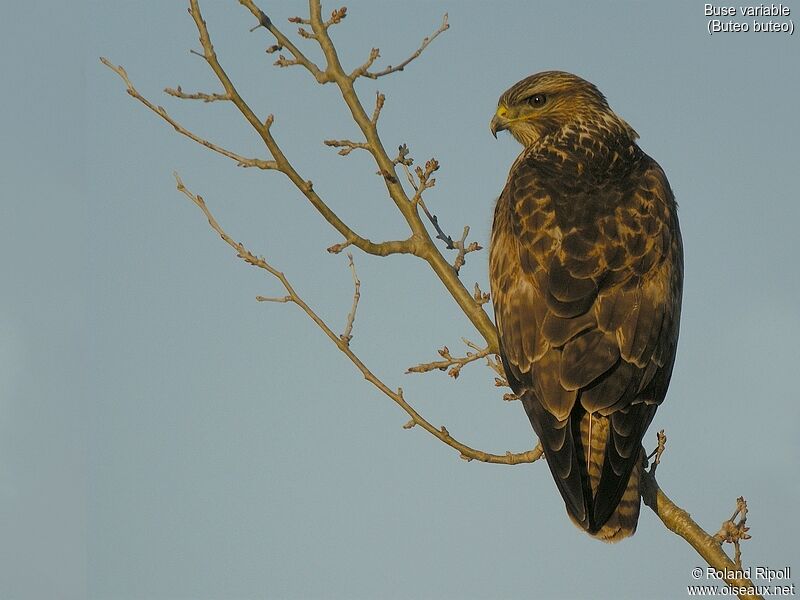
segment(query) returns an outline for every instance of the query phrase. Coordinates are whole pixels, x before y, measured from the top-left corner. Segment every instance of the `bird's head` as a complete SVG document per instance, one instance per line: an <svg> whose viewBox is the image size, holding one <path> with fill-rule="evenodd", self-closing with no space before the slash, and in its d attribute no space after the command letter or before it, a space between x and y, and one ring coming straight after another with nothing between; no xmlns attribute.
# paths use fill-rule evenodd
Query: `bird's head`
<svg viewBox="0 0 800 600"><path fill-rule="evenodd" d="M615 135L624 134L634 140L638 137L635 131L611 110L603 94L591 83L575 75L560 71L546 71L525 78L504 92L498 102L498 106L490 125L491 132L496 137L498 131L508 130L514 138L526 147L530 147L546 136L564 129L588 130L595 134L609 133Z"/></svg>

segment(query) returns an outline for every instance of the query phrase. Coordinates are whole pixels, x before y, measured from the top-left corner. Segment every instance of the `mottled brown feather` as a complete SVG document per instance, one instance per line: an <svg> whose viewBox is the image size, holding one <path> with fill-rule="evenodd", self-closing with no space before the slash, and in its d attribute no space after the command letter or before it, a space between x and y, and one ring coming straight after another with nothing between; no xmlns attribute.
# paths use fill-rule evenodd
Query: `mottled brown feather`
<svg viewBox="0 0 800 600"><path fill-rule="evenodd" d="M572 75L549 71L524 80L502 95L500 103L515 120L507 128L527 146L513 166L495 209L490 252L490 279L503 363L513 390L521 395L526 412L541 442L551 471L572 519L588 532L610 542L634 533L639 508L638 489L642 438L665 395L673 367L679 328L683 259L674 198L662 169L636 145L634 131L613 113L596 87ZM552 107L538 114L523 103L535 90L553 97Z"/></svg>

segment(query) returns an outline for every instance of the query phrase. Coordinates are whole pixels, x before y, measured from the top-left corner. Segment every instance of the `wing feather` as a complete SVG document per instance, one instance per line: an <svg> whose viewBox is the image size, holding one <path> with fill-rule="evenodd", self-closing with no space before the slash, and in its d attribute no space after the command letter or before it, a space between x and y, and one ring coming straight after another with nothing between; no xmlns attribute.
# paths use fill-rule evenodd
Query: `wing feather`
<svg viewBox="0 0 800 600"><path fill-rule="evenodd" d="M559 199L556 186L537 177L536 165L523 159L517 162L495 209L490 258L492 292L504 366L514 392L522 393L523 404L544 449L549 467L571 515L588 529L597 529L610 517L622 497L639 454L642 437L665 393L672 370L677 342L682 282L682 251L673 197L662 170L647 156L641 169L629 176L637 181L624 190L598 189L587 195ZM610 420L599 483L594 494L590 489L586 456L579 436L580 418L586 411Z"/></svg>

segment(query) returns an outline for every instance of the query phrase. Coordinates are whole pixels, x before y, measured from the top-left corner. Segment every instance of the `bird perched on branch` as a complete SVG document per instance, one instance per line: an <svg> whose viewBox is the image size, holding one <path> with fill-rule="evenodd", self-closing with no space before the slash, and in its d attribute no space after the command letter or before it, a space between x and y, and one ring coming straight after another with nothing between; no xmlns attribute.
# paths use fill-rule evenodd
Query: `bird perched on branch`
<svg viewBox="0 0 800 600"><path fill-rule="evenodd" d="M544 450L546 460L574 524L606 542L618 541L635 533L640 507L639 481L644 458L641 440L667 390L675 358L679 327L683 266L682 245L673 193L662 168L636 145L637 133L610 108L603 94L591 83L567 72L547 71L525 78L501 95L491 126L493 135L507 129L525 148L514 163L495 209L490 252L490 280L502 360L511 388L518 394Z"/></svg>

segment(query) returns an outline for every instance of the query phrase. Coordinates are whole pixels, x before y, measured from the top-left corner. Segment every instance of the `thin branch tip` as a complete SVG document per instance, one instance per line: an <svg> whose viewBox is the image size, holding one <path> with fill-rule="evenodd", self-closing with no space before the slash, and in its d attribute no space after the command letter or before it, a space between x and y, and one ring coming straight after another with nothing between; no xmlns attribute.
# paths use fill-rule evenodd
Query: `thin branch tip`
<svg viewBox="0 0 800 600"><path fill-rule="evenodd" d="M740 542L751 539L751 535L748 533L750 529L746 524L748 510L747 503L743 496L737 498L735 511L729 519L723 522L721 528L713 537L719 544L729 543L733 545L735 554L733 561L737 569L741 569L742 566Z"/></svg>
<svg viewBox="0 0 800 600"><path fill-rule="evenodd" d="M360 290L361 286L361 282L357 274L352 253L347 252L347 256L348 260L354 287L353 298L351 308L347 316L344 330L340 337L344 344L348 345L353 337L353 328L357 309L361 295Z"/></svg>
<svg viewBox="0 0 800 600"><path fill-rule="evenodd" d="M406 59L395 66L389 65L381 71L371 72L367 68L360 72L355 76L363 76L371 79L375 79L401 71L423 53L423 52L440 34L449 29L448 15L446 12L443 17L442 22L438 29L434 31L431 35L424 38L419 48ZM358 71L362 68L360 67L355 71Z"/></svg>
<svg viewBox="0 0 800 600"><path fill-rule="evenodd" d="M463 367L482 358L487 356L490 352L489 347L481 348L471 342L462 338L466 345L477 352L466 352L465 357L453 357L448 346L444 346L437 351L442 360L423 363L407 368L405 374L418 373L427 373L435 370L446 371L448 375L454 379L458 378Z"/></svg>
<svg viewBox="0 0 800 600"><path fill-rule="evenodd" d="M184 99L201 100L206 103L217 101L228 101L232 98L227 94L195 92L197 93L187 93L183 91L180 85L175 88L168 87L164 89L165 93L174 97Z"/></svg>

